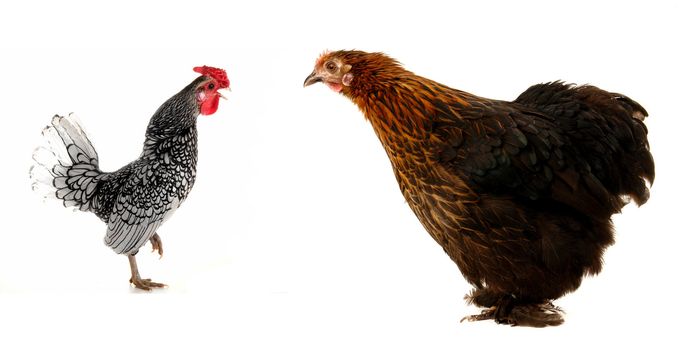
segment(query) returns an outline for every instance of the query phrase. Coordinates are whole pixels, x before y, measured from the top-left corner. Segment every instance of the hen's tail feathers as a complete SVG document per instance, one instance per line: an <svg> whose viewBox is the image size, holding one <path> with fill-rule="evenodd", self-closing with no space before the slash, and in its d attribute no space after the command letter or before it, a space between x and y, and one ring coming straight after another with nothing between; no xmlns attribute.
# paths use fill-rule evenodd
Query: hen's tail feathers
<svg viewBox="0 0 680 350"><path fill-rule="evenodd" d="M613 100L617 102L619 106L625 110L627 115L631 117L631 132L636 143L632 150L623 161L628 165L633 176L623 180L623 188L629 189L631 196L638 206L646 203L650 196L649 188L653 184L655 177L655 166L653 157L650 152L649 143L647 138L648 130L644 122L645 118L648 117L647 111L638 103L626 96L619 94L614 94Z"/></svg>
<svg viewBox="0 0 680 350"><path fill-rule="evenodd" d="M30 175L33 190L45 198L60 199L65 207L74 207L83 211L88 211L91 207L91 199L96 192L98 183L104 175L99 169L97 154L76 116L71 113L66 117L55 115L50 125L43 129L42 133L46 144L37 148L32 155L35 163L30 169Z"/></svg>
<svg viewBox="0 0 680 350"><path fill-rule="evenodd" d="M556 118L558 122L568 133L584 159L586 159L598 178L613 196L633 199L640 206L649 199L649 187L653 183L655 175L654 163L647 138L648 130L643 121L649 115L641 105L628 97L617 93L611 93L589 85L575 86L558 81L545 84L538 84L531 87L517 98L516 102L537 108ZM621 204L615 206L617 212L625 202L620 200Z"/></svg>

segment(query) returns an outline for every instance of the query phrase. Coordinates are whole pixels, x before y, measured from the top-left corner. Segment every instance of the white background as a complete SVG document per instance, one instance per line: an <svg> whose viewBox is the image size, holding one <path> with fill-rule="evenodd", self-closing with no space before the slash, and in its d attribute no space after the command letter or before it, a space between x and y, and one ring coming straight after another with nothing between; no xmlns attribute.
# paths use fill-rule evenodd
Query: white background
<svg viewBox="0 0 680 350"><path fill-rule="evenodd" d="M558 6L542 2L469 2L444 5L426 1L378 3L339 0L325 3L197 2L190 4L119 2L105 6L64 1L0 5L2 155L0 257L0 348L140 348L144 347L262 349L451 349L462 347L538 349L629 345L635 348L677 348L678 229L674 220L677 213L678 56L678 3L570 1ZM419 74L482 96L511 100L533 83L560 79L625 93L647 107L649 136L658 171L649 204L637 209L633 204L614 218L618 243L607 251L604 271L596 278L586 278L579 290L555 302L567 311L565 325L550 329L527 329L498 326L492 322L458 323L460 317L479 311L461 299L470 288L451 261L423 229L400 195L386 156L367 121L349 101L320 85L305 89L301 86L322 49L385 51ZM195 78L192 67L205 64L226 68L234 89L215 115L199 118L200 152L197 182L186 203L160 231L166 253L160 261L146 245L138 256L141 274L171 285L166 290L141 293L128 286L128 261L103 245L105 225L93 215L63 209L55 202L42 203L30 190L28 178L32 150L41 143L40 131L55 113L77 112L98 152L103 170L114 170L139 156L147 121L160 104Z"/></svg>

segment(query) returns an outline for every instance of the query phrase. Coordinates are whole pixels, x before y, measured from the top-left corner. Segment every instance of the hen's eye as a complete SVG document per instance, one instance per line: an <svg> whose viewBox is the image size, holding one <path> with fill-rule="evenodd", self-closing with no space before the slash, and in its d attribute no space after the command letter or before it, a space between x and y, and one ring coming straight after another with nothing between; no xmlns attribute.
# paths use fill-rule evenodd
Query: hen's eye
<svg viewBox="0 0 680 350"><path fill-rule="evenodd" d="M334 71L337 67L333 62L329 62L326 64L326 68L330 71Z"/></svg>
<svg viewBox="0 0 680 350"><path fill-rule="evenodd" d="M208 86L208 87L210 90L214 89L215 85L212 83L211 82Z"/></svg>

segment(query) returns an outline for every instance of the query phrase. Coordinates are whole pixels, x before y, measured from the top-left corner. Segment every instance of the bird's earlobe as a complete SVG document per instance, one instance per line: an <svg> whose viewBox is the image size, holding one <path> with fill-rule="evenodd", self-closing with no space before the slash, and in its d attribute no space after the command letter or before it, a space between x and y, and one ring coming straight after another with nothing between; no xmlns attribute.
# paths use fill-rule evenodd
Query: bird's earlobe
<svg viewBox="0 0 680 350"><path fill-rule="evenodd" d="M353 74L351 73L347 73L343 75L342 80L343 85L348 86L350 86L350 84L353 79Z"/></svg>

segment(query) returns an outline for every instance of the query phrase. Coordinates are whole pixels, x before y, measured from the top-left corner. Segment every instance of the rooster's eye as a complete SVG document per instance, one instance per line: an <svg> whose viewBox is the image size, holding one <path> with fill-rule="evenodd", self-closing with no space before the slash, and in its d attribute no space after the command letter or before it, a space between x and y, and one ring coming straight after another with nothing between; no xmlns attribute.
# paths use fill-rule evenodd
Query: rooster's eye
<svg viewBox="0 0 680 350"><path fill-rule="evenodd" d="M333 62L329 62L326 64L326 68L330 71L334 71L337 68L335 64Z"/></svg>
<svg viewBox="0 0 680 350"><path fill-rule="evenodd" d="M208 87L210 90L214 89L215 85L212 83L211 82L208 86Z"/></svg>

